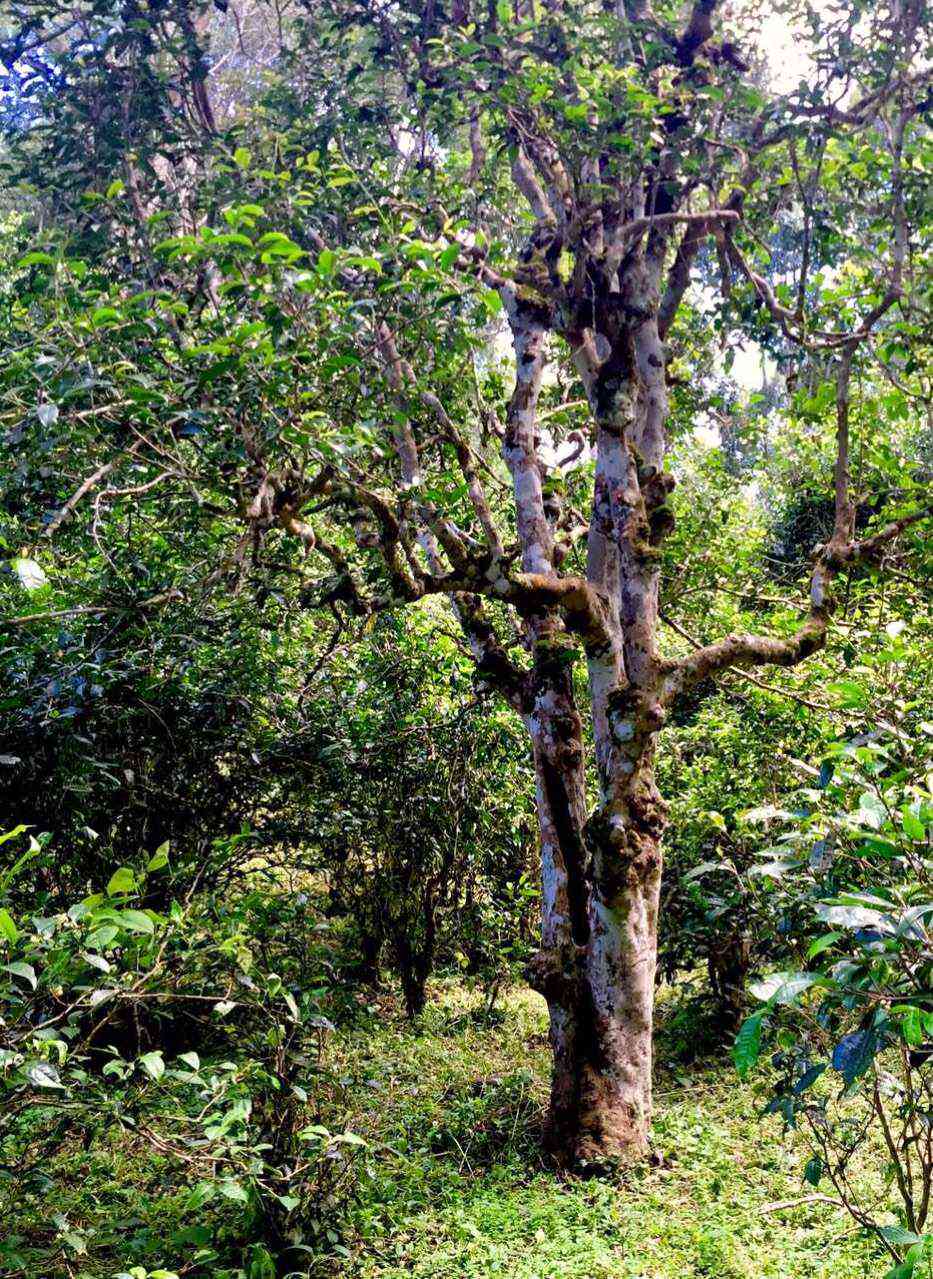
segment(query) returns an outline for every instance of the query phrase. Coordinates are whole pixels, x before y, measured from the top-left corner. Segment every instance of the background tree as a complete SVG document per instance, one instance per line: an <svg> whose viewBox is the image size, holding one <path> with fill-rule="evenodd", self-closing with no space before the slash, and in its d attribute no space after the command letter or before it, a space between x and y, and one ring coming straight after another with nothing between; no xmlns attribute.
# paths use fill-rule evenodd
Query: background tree
<svg viewBox="0 0 933 1279"><path fill-rule="evenodd" d="M311 859L329 884L330 909L353 920L364 979L379 984L381 959L398 972L409 1017L424 1011L427 981L439 962L462 963L494 988L529 948L527 885L533 870L527 818L529 781L517 728L504 707L489 708L487 695L478 701L472 681L472 663L444 633L444 621L428 616L378 618L356 661L330 663L308 705L308 725L295 745L305 764L304 788L296 806L307 815ZM498 915L498 929L486 927Z"/></svg>

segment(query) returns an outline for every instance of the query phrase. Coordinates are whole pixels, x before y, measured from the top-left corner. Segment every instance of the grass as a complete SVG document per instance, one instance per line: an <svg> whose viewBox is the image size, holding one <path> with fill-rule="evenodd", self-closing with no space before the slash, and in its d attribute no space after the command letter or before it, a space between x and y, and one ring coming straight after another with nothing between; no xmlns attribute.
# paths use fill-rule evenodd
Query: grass
<svg viewBox="0 0 933 1279"><path fill-rule="evenodd" d="M538 1126L546 1097L548 1061L544 1004L529 991L514 991L504 999L502 1024L486 1027L473 1015L480 1002L457 984L439 984L418 1032L387 1015L375 1031L346 1037L335 1048L341 1072L354 1081L347 1125L374 1143L373 1174L345 1241L349 1255L333 1274L358 1279L673 1279L861 1279L889 1268L873 1244L851 1231L848 1220L831 1204L811 1201L789 1209L762 1211L775 1202L806 1198L813 1191L800 1180L807 1153L800 1138L783 1139L776 1121L759 1122L760 1102L726 1062L681 1068L665 1062L662 1032L654 1125L655 1163L614 1180L563 1181L542 1166L537 1153Z"/></svg>
<svg viewBox="0 0 933 1279"><path fill-rule="evenodd" d="M890 1265L835 1205L813 1200L782 1209L773 1204L813 1196L801 1175L808 1153L800 1136L782 1137L778 1121L757 1118L763 1099L739 1082L728 1060L678 1065L683 1018L663 1018L659 1042L653 1163L611 1179L563 1180L544 1166L538 1152L549 1065L544 1004L527 989L508 991L492 1019L483 1019L481 995L452 980L433 983L430 1005L418 1027L407 1024L389 994L374 1004L368 1024L332 1035L327 1064L338 1077L342 1111L315 1116L364 1137L368 1146L350 1216L318 1254L291 1273L321 1279L804 1279L863 1279L884 1274ZM178 1167L120 1131L98 1132L89 1151L79 1141L56 1157L42 1194L24 1196L0 1185L0 1276L33 1279L108 1279L138 1261L194 1278L251 1279L249 1234L234 1204L200 1217L184 1207L188 1188ZM56 1230L72 1234L60 1248L61 1269L49 1268L49 1240ZM4 1267L4 1241L20 1260Z"/></svg>

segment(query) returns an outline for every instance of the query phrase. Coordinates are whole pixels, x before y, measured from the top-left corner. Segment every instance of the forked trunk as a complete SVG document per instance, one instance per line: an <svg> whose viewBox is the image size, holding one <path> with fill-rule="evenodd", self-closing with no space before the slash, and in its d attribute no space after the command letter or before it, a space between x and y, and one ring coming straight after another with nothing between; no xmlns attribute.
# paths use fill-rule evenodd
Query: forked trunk
<svg viewBox="0 0 933 1279"><path fill-rule="evenodd" d="M608 842L601 837L598 817L587 823L581 727L566 676L563 685L551 683L538 697L529 724L534 742L541 841L543 897L542 946L531 979L548 1002L553 1068L546 1143L558 1163L577 1168L638 1159L647 1152L651 1110L653 1006L661 858L662 809L643 773L629 807L622 847L617 826Z"/></svg>
<svg viewBox="0 0 933 1279"><path fill-rule="evenodd" d="M573 621L586 649L599 795L594 814L587 819L582 733L571 678L575 642L552 614L536 611L525 618L534 659L534 692L528 724L534 746L542 852L543 919L542 946L533 977L548 1002L554 1065L548 1142L558 1159L571 1166L637 1159L647 1152L651 1109L653 1004L664 809L654 783L654 741L665 715L661 699L664 665L657 652L660 544L672 522L667 502L674 481L664 472L666 397L664 353L657 321L657 280L664 249L630 264L616 291L597 292L566 332L595 423L595 482L587 545L585 621ZM547 578L553 571L555 540L543 497L534 412L545 360L545 322L533 307L512 296L507 301L516 350L516 383L503 450L514 479L517 523L525 573Z"/></svg>

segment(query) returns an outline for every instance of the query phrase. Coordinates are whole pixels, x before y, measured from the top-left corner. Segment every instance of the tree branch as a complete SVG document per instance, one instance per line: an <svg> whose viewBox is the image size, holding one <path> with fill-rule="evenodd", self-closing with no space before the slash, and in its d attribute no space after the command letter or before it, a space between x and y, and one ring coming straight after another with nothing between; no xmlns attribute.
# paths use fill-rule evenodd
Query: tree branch
<svg viewBox="0 0 933 1279"><path fill-rule="evenodd" d="M51 520L43 532L44 538L51 538L62 524L72 513L86 495L90 491L103 479L113 472L125 459L136 455L143 444L143 440L137 440L134 444L107 463L101 466L84 480Z"/></svg>

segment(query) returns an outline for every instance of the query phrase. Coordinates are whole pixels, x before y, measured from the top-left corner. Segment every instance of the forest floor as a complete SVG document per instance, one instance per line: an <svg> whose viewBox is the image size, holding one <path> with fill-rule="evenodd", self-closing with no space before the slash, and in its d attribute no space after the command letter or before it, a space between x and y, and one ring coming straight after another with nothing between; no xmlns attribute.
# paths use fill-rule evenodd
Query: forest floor
<svg viewBox="0 0 933 1279"><path fill-rule="evenodd" d="M783 1279L880 1279L890 1266L877 1246L801 1179L808 1152L801 1134L782 1135L779 1119L759 1119L766 1084L742 1084L726 1054L685 1064L697 1036L679 995L662 992L652 1163L612 1179L564 1180L543 1166L538 1150L548 1073L545 1007L539 997L520 987L506 992L491 1017L484 1014L482 993L452 979L433 982L427 1011L418 1025L408 1024L389 990L375 999L356 1027L331 1034L323 1063L339 1082L324 1118L332 1131L349 1131L367 1144L353 1144L351 1205L322 1223L321 1250L297 1255L291 1275L327 1279ZM44 1190L23 1194L0 1180L0 1276L18 1279L111 1279L146 1260L132 1275L199 1275L266 1279L273 1271L256 1263L239 1204L223 1203L195 1224L186 1202L191 1189L177 1163L107 1125L86 1141L79 1138L45 1168ZM61 1268L50 1267L47 1248L58 1232Z"/></svg>
<svg viewBox="0 0 933 1279"><path fill-rule="evenodd" d="M377 1170L353 1219L346 1263L334 1273L361 1279L643 1279L853 1279L884 1275L890 1264L835 1205L819 1199L801 1177L808 1153L800 1134L782 1135L780 1120L759 1118L762 1103L752 1086L741 1084L728 1058L684 1066L664 1053L684 1054L683 1029L671 1018L659 1041L653 1164L613 1180L564 1181L542 1167L537 1152L538 1127L547 1089L548 1057L544 1003L528 990L515 990L504 996L495 1024L483 1024L480 998L455 983L437 983L419 1031L387 1016L373 1033L347 1035L335 1048L356 1100L346 1125L378 1148Z"/></svg>

